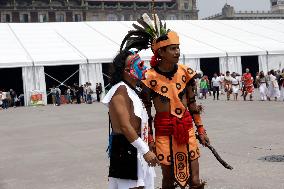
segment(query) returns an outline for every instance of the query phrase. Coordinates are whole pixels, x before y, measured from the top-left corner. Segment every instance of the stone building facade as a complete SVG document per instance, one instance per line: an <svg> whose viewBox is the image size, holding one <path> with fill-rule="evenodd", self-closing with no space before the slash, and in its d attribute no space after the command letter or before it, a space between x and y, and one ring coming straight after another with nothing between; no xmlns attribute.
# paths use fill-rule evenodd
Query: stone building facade
<svg viewBox="0 0 284 189"><path fill-rule="evenodd" d="M107 21L130 20L135 20L145 12L150 13L151 11L151 0L135 0L131 1L119 0L116 1L112 0L106 0L102 1L96 0L0 0L0 18L1 22L65 22L88 21ZM196 7L196 0L155 0L155 9L160 18L172 20L177 19L181 20L198 19L198 11Z"/></svg>
<svg viewBox="0 0 284 189"><path fill-rule="evenodd" d="M270 0L271 6L271 10L269 11L235 11L234 7L227 4L222 8L222 12L205 18L203 19L208 20L246 20L265 19L284 19L284 0Z"/></svg>

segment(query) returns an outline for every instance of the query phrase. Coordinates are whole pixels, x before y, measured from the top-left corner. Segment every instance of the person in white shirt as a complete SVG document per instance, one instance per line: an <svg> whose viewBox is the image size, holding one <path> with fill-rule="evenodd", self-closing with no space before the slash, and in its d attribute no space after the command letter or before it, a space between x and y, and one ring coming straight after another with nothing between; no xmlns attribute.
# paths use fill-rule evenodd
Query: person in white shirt
<svg viewBox="0 0 284 189"><path fill-rule="evenodd" d="M240 87L240 83L237 77L236 78L236 73L234 72L233 71L231 80L232 84L232 91L234 98L234 100L237 100L238 94Z"/></svg>
<svg viewBox="0 0 284 189"><path fill-rule="evenodd" d="M280 99L280 92L278 82L276 78L274 70L271 70L270 73L269 79L270 79L268 91L268 100L272 100L270 99L274 98L276 102L279 97Z"/></svg>
<svg viewBox="0 0 284 189"><path fill-rule="evenodd" d="M8 109L8 105L9 107L8 103L7 92L5 92L5 88L2 92L2 108L4 109Z"/></svg>
<svg viewBox="0 0 284 189"><path fill-rule="evenodd" d="M211 85L213 90L213 100L214 100L216 99L216 95L217 93L217 100L219 100L219 92L221 84L220 77L217 76L217 73L214 73L214 75L211 81Z"/></svg>

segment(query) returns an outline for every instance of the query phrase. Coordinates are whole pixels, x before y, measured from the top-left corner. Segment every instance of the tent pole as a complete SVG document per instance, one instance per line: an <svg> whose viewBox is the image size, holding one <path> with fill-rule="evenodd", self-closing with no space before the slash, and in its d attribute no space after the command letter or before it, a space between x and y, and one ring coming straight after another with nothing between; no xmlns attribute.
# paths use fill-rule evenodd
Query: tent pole
<svg viewBox="0 0 284 189"><path fill-rule="evenodd" d="M228 53L226 51L226 71L231 71L229 70L228 61Z"/></svg>
<svg viewBox="0 0 284 189"><path fill-rule="evenodd" d="M90 73L89 69L89 65L90 66L88 58L87 59L87 76L88 82L90 82L90 78L89 73L90 75L89 71Z"/></svg>
<svg viewBox="0 0 284 189"><path fill-rule="evenodd" d="M268 57L269 59L268 55L269 55L268 51L266 51L266 63L267 69L266 74L269 70L268 63Z"/></svg>

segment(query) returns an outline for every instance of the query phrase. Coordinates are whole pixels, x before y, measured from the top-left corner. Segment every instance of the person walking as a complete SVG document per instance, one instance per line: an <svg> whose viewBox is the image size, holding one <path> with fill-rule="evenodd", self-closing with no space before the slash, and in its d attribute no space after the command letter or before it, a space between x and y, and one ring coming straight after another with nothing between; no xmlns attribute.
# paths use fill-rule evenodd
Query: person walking
<svg viewBox="0 0 284 189"><path fill-rule="evenodd" d="M219 96L220 86L221 84L220 77L217 76L217 73L214 73L214 75L211 81L211 83L213 91L213 100L214 100L216 99L216 95L217 93L217 100L219 100Z"/></svg>
<svg viewBox="0 0 284 189"><path fill-rule="evenodd" d="M4 110L9 108L8 107L9 105L8 104L7 91L6 93L5 89L3 89L2 94L2 107Z"/></svg>
<svg viewBox="0 0 284 189"><path fill-rule="evenodd" d="M230 100L230 96L232 92L232 78L230 72L231 71L227 71L225 76L224 79L224 87L225 91L227 94L227 100Z"/></svg>
<svg viewBox="0 0 284 189"><path fill-rule="evenodd" d="M200 93L202 94L202 98L206 99L207 97L208 90L209 86L208 81L207 81L205 76L203 76L200 81Z"/></svg>
<svg viewBox="0 0 284 189"><path fill-rule="evenodd" d="M232 91L234 100L237 101L239 91L240 87L240 83L237 77L236 78L236 74L234 71L232 74L232 81L231 79L232 83Z"/></svg>
<svg viewBox="0 0 284 189"><path fill-rule="evenodd" d="M282 69L282 72L280 76L280 80L279 78L280 82L281 92L282 95L281 95L284 102L284 69Z"/></svg>
<svg viewBox="0 0 284 189"><path fill-rule="evenodd" d="M274 98L276 102L280 97L280 92L278 83L277 79L275 75L275 71L273 70L271 70L270 73L270 80L268 92L268 96L269 98L267 99L272 100Z"/></svg>
<svg viewBox="0 0 284 189"><path fill-rule="evenodd" d="M268 90L267 88L268 84L267 77L265 77L264 73L262 70L259 74L259 76L256 81L258 88L259 88L260 98L261 101L265 101L267 98L267 90Z"/></svg>

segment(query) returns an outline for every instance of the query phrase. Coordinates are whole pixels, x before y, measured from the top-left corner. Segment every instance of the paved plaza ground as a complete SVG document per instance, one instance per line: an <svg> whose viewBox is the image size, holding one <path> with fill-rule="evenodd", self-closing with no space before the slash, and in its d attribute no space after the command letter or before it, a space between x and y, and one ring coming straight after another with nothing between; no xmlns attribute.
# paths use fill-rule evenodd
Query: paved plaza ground
<svg viewBox="0 0 284 189"><path fill-rule="evenodd" d="M50 106L38 107L11 108L6 111L0 110L0 189L107 189L107 178L108 160L106 152L108 140L108 125L107 108L98 102L91 105L82 104L65 105L58 107ZM202 157L200 159L201 176L208 184L206 188L211 189L284 189L284 102L238 101L225 101L223 95L220 101L213 101L211 97L206 100L199 100L204 106L206 111L203 115L204 123L212 144L223 158L235 168L231 171L223 168L216 160L209 150L205 148L201 148ZM157 167L156 187L161 186L161 173L159 167Z"/></svg>

